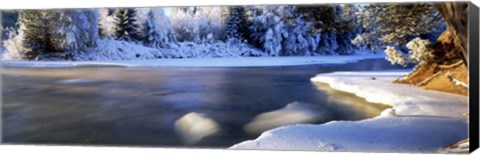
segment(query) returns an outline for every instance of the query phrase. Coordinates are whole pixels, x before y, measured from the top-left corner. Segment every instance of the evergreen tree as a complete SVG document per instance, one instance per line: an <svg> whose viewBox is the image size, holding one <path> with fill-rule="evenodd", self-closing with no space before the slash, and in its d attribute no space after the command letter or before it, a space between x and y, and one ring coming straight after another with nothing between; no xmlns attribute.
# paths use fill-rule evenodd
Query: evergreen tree
<svg viewBox="0 0 480 155"><path fill-rule="evenodd" d="M146 46L157 48L163 48L168 46L169 44L178 42L177 41L176 36L172 26L168 17L164 15L164 11L161 7L156 9L148 9L146 12L146 18L142 20L142 36L144 39L143 41Z"/></svg>
<svg viewBox="0 0 480 155"><path fill-rule="evenodd" d="M337 34L336 41L338 45L336 52L337 53L342 55L343 54L354 54L358 51L362 51L360 47L354 45L351 41L355 38L357 34L361 33L361 27L359 23L358 22L356 15L359 11L357 7L351 4L346 4L342 6L336 6L337 13L335 26L337 30Z"/></svg>
<svg viewBox="0 0 480 155"><path fill-rule="evenodd" d="M316 49L318 44L319 38L314 36L309 30L312 26L311 22L306 22L302 19L303 15L295 11L297 8L294 6L287 6L284 8L283 21L284 25L283 30L283 38L282 47L283 45L282 55L286 56L291 55L311 55Z"/></svg>
<svg viewBox="0 0 480 155"><path fill-rule="evenodd" d="M250 10L251 15L250 20L251 25L250 23L249 29L251 33L249 35L249 43L255 47L261 49L263 49L263 42L264 36L268 30L267 26L266 28L264 17L265 17L263 13L264 11L264 9L259 7L252 7Z"/></svg>
<svg viewBox="0 0 480 155"><path fill-rule="evenodd" d="M65 44L66 48L70 53L69 57L74 57L75 54L80 54L81 52L86 53L84 52L89 52L91 48L97 47L97 42L100 37L98 33L99 29L98 25L98 20L99 16L97 11L93 9L73 9L71 10L66 10L65 12L68 19L68 25L65 25L63 33L66 33Z"/></svg>
<svg viewBox="0 0 480 155"><path fill-rule="evenodd" d="M64 52L65 50L65 44L64 40L67 36L62 31L68 23L61 11L53 10L26 10L20 12L19 17L19 21L24 27L23 37L22 42L22 46L26 49L24 52L24 57L28 59L33 59L42 54Z"/></svg>
<svg viewBox="0 0 480 155"><path fill-rule="evenodd" d="M374 51L385 48L387 46L395 46L402 51L407 51L407 49L403 46L410 40L417 37L428 39L432 42L436 39L445 28L445 24L441 16L432 4L425 3L409 4L390 4L372 4L365 7L359 15L359 21L363 27L363 33L357 36L353 41L357 44L363 44Z"/></svg>
<svg viewBox="0 0 480 155"><path fill-rule="evenodd" d="M250 33L248 27L248 22L246 12L244 7L241 7L237 6L235 7L231 7L229 11L229 15L225 25L226 25L226 37L227 39L231 39L238 40L243 42L244 40L248 38Z"/></svg>
<svg viewBox="0 0 480 155"><path fill-rule="evenodd" d="M98 12L99 12L98 23L98 32L101 38L113 38L115 35L113 15L114 11L113 9L99 9Z"/></svg>
<svg viewBox="0 0 480 155"><path fill-rule="evenodd" d="M261 39L263 44L263 48L267 54L271 55L272 56L280 56L282 49L282 39L283 41L282 33L284 25L281 21L281 17L282 17L281 13L283 10L283 6L276 7L274 6L267 6L265 10L264 15L260 16L261 20L265 23L263 23L266 29L266 33L262 37Z"/></svg>
<svg viewBox="0 0 480 155"><path fill-rule="evenodd" d="M139 31L139 26L136 19L136 10L134 9L117 9L114 15L115 35L117 39L131 41L131 40L135 41L139 41L142 40L140 35L138 31Z"/></svg>
<svg viewBox="0 0 480 155"><path fill-rule="evenodd" d="M143 24L143 31L144 37L143 35L144 40L143 40L145 45L151 47L159 48L160 47L160 43L159 39L160 37L157 31L157 26L154 21L154 17L155 19L153 12L150 10L149 9L146 21Z"/></svg>

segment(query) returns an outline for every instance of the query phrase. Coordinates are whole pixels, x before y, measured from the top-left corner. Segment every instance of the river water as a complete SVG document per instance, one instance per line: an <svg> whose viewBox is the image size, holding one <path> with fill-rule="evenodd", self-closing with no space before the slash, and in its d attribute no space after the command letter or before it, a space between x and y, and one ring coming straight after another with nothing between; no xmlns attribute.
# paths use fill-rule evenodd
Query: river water
<svg viewBox="0 0 480 155"><path fill-rule="evenodd" d="M283 67L192 68L185 67L141 68L95 67L50 69L2 68L2 137L4 143L17 144L46 144L139 146L194 147L225 148L245 140L257 138L258 134L248 133L242 128L260 114L279 109L292 102L298 102L326 107L331 114L334 120L358 120L375 117L388 106L369 103L363 99L350 94L334 90L325 85L313 84L309 79L319 73L326 73L336 71L366 71L403 68L391 65L383 59L372 59L338 65L314 65ZM218 124L219 132L194 143L185 143L173 126L178 119L191 112L204 113Z"/></svg>

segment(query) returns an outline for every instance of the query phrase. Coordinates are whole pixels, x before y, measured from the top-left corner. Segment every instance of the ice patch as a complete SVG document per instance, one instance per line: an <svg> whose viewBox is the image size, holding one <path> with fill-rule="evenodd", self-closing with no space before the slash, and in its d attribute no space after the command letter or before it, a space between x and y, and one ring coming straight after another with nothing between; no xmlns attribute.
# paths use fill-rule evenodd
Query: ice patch
<svg viewBox="0 0 480 155"><path fill-rule="evenodd" d="M207 117L205 114L201 113L192 112L185 115L176 121L174 126L176 131L181 135L183 139L186 144L194 144L206 137L213 135L219 131L219 125L212 119Z"/></svg>

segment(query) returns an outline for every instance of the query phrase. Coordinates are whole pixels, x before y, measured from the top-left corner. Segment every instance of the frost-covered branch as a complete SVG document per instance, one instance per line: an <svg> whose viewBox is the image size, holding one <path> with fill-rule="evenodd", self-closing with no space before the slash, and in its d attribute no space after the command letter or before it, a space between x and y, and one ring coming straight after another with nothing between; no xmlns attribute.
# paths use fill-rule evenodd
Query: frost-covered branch
<svg viewBox="0 0 480 155"><path fill-rule="evenodd" d="M403 56L401 52L396 50L395 48L391 46L387 46L385 52L387 56L386 55L386 60L388 60L392 65L397 64L404 66L406 66L407 62L407 57Z"/></svg>
<svg viewBox="0 0 480 155"><path fill-rule="evenodd" d="M432 61L435 57L432 50L429 46L430 46L430 42L427 40L422 39L418 38L416 38L412 40L406 45L409 50L409 56L403 56L402 52L396 50L395 47L391 46L387 46L385 52L387 55L386 59L391 62L392 66L394 64L399 64L404 66L409 62L418 62L422 64Z"/></svg>

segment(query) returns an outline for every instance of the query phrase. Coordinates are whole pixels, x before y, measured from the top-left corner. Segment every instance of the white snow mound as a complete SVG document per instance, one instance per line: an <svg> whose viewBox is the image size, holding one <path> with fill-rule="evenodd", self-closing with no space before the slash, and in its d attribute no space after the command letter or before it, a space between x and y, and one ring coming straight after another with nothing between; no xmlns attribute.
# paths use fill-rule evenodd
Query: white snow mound
<svg viewBox="0 0 480 155"><path fill-rule="evenodd" d="M198 142L202 139L209 136L213 135L219 131L219 125L212 119L207 117L205 114L201 113L192 112L185 115L179 119L175 122L174 126L176 130L182 137L186 144L194 144Z"/></svg>

